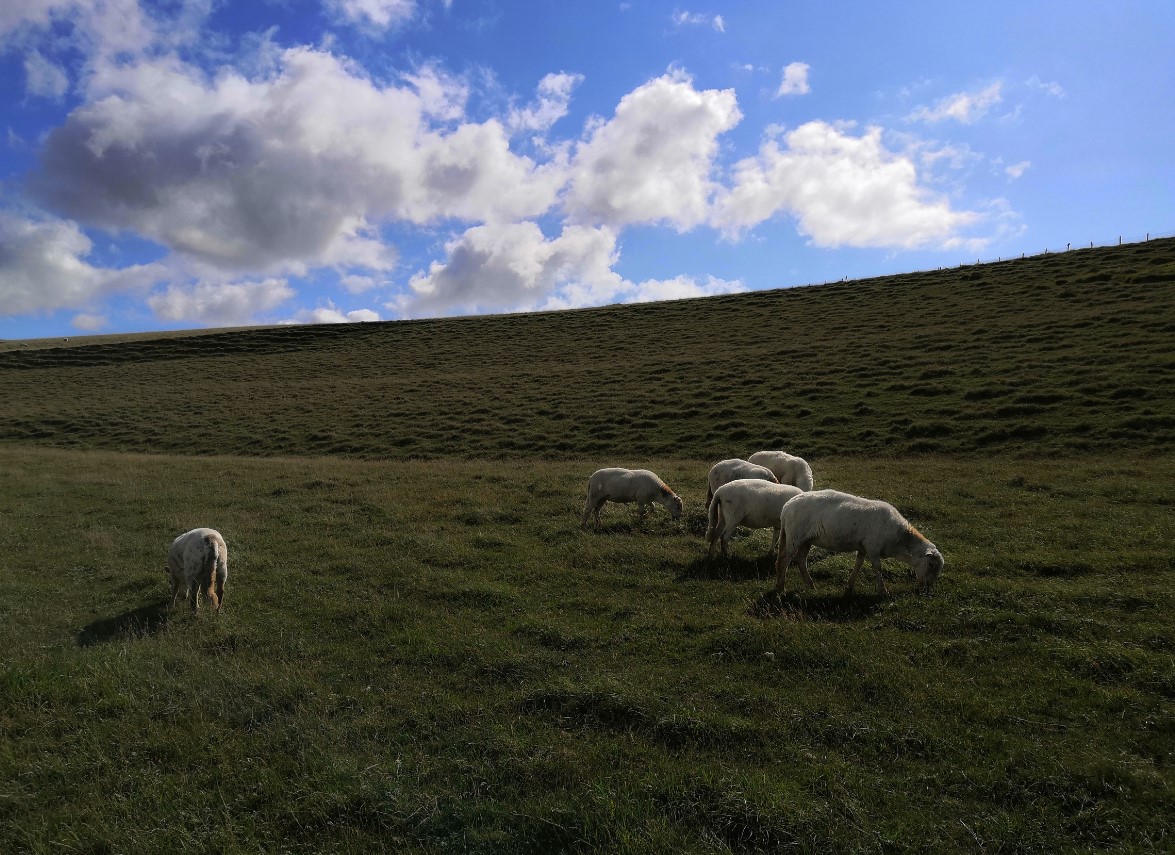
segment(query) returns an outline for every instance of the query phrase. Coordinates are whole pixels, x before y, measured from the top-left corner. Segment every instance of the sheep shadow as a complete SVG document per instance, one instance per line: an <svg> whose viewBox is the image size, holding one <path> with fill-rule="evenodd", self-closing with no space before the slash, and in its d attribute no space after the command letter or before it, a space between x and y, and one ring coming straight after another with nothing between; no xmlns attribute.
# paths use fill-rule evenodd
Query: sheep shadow
<svg viewBox="0 0 1175 855"><path fill-rule="evenodd" d="M760 619L782 619L796 621L822 621L838 623L857 621L867 619L879 611L888 598L877 594L801 594L793 591L781 596L773 589L766 592L749 606L748 615Z"/></svg>
<svg viewBox="0 0 1175 855"><path fill-rule="evenodd" d="M96 620L84 627L78 635L77 642L80 647L88 647L119 639L152 636L161 632L167 624L171 615L170 600L164 599L156 602L147 604L112 617Z"/></svg>
<svg viewBox="0 0 1175 855"><path fill-rule="evenodd" d="M774 578L774 560L772 555L764 555L757 558L735 556L725 559L719 557L709 558L703 555L681 568L676 577L676 582L695 581L718 581L737 582Z"/></svg>

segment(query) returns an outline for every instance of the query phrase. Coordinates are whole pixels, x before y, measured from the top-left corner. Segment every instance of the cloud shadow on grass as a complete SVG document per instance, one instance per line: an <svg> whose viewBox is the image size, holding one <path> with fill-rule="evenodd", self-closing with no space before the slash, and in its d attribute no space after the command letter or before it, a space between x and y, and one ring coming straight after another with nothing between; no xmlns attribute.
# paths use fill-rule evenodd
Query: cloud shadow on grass
<svg viewBox="0 0 1175 855"><path fill-rule="evenodd" d="M90 647L98 644L129 637L141 637L154 635L162 631L170 617L169 601L165 599L153 603L149 603L112 617L95 620L83 628L76 639L80 647Z"/></svg>

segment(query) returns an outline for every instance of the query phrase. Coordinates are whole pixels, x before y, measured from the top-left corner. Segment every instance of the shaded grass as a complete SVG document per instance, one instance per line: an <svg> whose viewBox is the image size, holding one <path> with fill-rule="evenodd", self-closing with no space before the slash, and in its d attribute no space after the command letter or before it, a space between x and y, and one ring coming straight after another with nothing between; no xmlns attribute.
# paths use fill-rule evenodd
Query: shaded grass
<svg viewBox="0 0 1175 855"><path fill-rule="evenodd" d="M200 335L75 339L54 346L0 351L0 441L152 452L270 456L313 455L406 459L462 456L503 458L676 457L716 459L778 446L805 456L930 453L1099 454L1110 448L1166 451L1175 441L1175 359L1170 344L1175 325L1175 238L1139 244L829 285L646 305L499 317L230 331Z"/></svg>
<svg viewBox="0 0 1175 855"><path fill-rule="evenodd" d="M648 851L1049 851L1091 849L1156 851L1170 844L1172 830L1175 544L1170 515L1175 462L1169 455L1021 461L928 456L900 459L822 458L820 483L891 500L943 549L948 565L934 597L917 597L901 565L888 567L893 598L842 595L852 556L812 556L816 589L774 598L767 531L735 539L731 563L706 566L698 530L707 464L679 458L649 460L687 499L682 522L657 512L639 529L629 509L606 508L601 532L578 528L585 481L599 461L415 462L148 456L11 448L0 450L0 650L0 848L4 851ZM162 557L173 534L204 523L224 532L232 553L224 613L163 609Z"/></svg>

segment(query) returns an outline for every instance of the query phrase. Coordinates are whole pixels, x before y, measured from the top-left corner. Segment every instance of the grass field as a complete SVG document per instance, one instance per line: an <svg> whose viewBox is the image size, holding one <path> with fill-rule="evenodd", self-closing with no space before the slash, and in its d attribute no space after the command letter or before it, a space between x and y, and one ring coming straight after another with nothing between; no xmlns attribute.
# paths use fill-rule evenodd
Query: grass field
<svg viewBox="0 0 1175 855"><path fill-rule="evenodd" d="M1175 847L1175 456L1171 445L1175 240L799 291L561 314L13 346L0 356L0 852L1158 852ZM888 499L941 548L948 564L932 597L919 597L901 565L889 566L891 597L842 594L853 556L812 554L816 589L775 597L765 530L736 538L730 563L704 561L704 476L712 460L775 445L806 454L821 485ZM221 529L231 551L224 613L171 611L162 566L169 539L199 524ZM607 464L653 467L686 499L682 521L658 511L639 528L630 508L606 508L602 531L578 528L588 473ZM711 329L761 329L721 346ZM781 318L803 319L798 341Z"/></svg>
<svg viewBox="0 0 1175 855"><path fill-rule="evenodd" d="M390 458L467 457L675 457L717 459L777 446L805 456L926 453L1099 453L1121 447L1162 451L1175 445L1175 238L1151 242L850 283L686 301L547 314L225 332L211 335L116 341L0 351L0 441L182 454L321 455Z"/></svg>

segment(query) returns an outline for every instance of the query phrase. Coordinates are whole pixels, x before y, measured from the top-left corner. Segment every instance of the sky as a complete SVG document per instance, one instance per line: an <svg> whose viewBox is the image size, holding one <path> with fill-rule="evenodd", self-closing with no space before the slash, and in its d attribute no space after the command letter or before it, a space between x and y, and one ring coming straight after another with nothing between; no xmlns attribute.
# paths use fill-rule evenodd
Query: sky
<svg viewBox="0 0 1175 855"><path fill-rule="evenodd" d="M0 2L0 338L15 339L266 324L354 322L557 309L734 293L922 270L1175 232L1175 2L847 2L820 0L720 2L547 2L511 0L7 0Z"/></svg>

